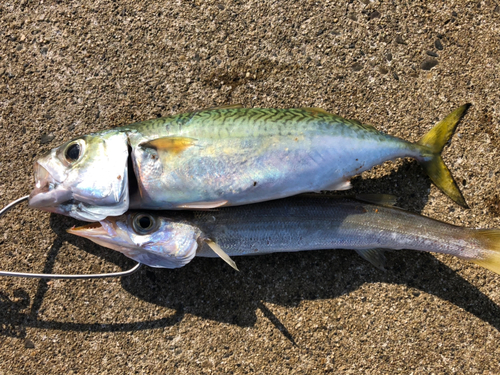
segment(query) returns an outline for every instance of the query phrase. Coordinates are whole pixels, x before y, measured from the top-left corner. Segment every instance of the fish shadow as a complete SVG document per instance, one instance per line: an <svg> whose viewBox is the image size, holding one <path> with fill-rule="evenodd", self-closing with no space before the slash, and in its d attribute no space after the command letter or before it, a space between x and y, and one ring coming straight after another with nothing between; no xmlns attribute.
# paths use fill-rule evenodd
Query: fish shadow
<svg viewBox="0 0 500 375"><path fill-rule="evenodd" d="M195 259L188 268L168 271L147 268L139 273L122 280L123 288L133 295L150 303L175 309L204 318L245 327L253 326L256 321L256 310L262 307L262 302L293 307L305 301L333 299L357 290L365 283L381 283L401 285L427 293L460 307L500 330L500 307L454 271L429 254L409 251L399 251L388 254L387 272L378 270L351 251L341 250L330 250L304 253L284 254L275 254L251 258L236 258L238 266L242 271L238 273L218 259ZM420 294L414 291L414 298Z"/></svg>
<svg viewBox="0 0 500 375"><path fill-rule="evenodd" d="M21 297L12 300L0 291L0 311L9 312L1 315L0 335L24 337L18 326L69 331L89 331L100 332L131 331L166 327L178 323L187 313L215 321L249 327L257 322L257 308L293 343L293 339L286 329L264 303L278 304L284 306L296 306L305 301L332 299L351 293L366 283L385 283L407 286L435 296L462 308L500 331L500 307L454 271L429 254L412 251L396 251L388 253L386 272L378 270L351 251L345 250L323 250L234 258L241 272L236 272L219 259L195 258L187 267L171 270L144 267L135 274L121 279L121 286L133 296L152 304L172 309L176 312L165 318L127 323L105 324L93 324L37 319L37 312L42 304L44 295L48 287L46 280L40 280L33 302L29 300L29 294L21 289L15 292ZM416 163L404 161L395 171L381 178L369 180L354 178L354 194L383 192L398 195L398 206L420 212L426 203L430 181L424 177ZM86 240L66 233L66 229L77 223L74 219L51 214L50 221L51 227L57 235L46 261L44 272L51 272L58 252L64 242L68 242L124 269L131 268L134 263L115 251L105 249ZM31 313L21 312L31 304Z"/></svg>

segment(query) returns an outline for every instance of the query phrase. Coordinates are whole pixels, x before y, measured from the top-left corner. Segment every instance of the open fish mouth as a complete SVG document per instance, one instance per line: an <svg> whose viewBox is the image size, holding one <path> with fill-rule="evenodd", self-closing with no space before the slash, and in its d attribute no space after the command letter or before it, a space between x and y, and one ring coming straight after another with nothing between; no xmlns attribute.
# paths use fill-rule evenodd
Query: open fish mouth
<svg viewBox="0 0 500 375"><path fill-rule="evenodd" d="M92 222L84 225L78 226L74 226L66 231L67 232L81 237L88 238L100 238L101 240L115 238L118 234L115 226L116 218L108 218L97 222Z"/></svg>
<svg viewBox="0 0 500 375"><path fill-rule="evenodd" d="M67 232L81 237L89 239L98 244L105 247L122 252L131 244L129 244L121 238L114 225L114 220L110 218L99 222L94 222L84 225L67 229Z"/></svg>
<svg viewBox="0 0 500 375"><path fill-rule="evenodd" d="M42 208L49 206L56 206L71 199L72 198L72 194L61 186L59 182L55 180L47 170L43 166L38 163L35 163L35 187L29 195L29 206L33 207Z"/></svg>
<svg viewBox="0 0 500 375"><path fill-rule="evenodd" d="M102 226L100 222L94 222L88 224L76 227L75 226L69 229L67 229L67 232L76 235L87 238L90 237L107 235L108 231Z"/></svg>

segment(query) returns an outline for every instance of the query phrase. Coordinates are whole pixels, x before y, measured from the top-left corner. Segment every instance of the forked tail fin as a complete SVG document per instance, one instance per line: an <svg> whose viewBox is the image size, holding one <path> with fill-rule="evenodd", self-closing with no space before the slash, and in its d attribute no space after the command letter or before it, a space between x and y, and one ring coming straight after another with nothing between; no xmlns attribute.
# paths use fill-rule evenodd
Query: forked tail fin
<svg viewBox="0 0 500 375"><path fill-rule="evenodd" d="M444 163L441 153L445 145L452 136L458 123L470 106L470 104L465 104L455 110L438 123L426 134L418 141L418 144L428 149L430 153L427 160L421 162L422 166L435 185L455 202L463 207L469 208L463 196L455 182L449 170Z"/></svg>
<svg viewBox="0 0 500 375"><path fill-rule="evenodd" d="M484 258L480 259L470 260L473 262L498 274L500 274L500 229L484 229L482 230L476 230L474 234L474 238L483 246L485 250L485 254Z"/></svg>

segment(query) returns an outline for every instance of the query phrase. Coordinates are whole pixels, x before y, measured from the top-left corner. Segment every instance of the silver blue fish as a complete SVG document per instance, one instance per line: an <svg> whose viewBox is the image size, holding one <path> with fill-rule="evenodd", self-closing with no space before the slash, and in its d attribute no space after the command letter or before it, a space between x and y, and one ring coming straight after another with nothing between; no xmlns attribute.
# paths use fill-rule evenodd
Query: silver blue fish
<svg viewBox="0 0 500 375"><path fill-rule="evenodd" d="M115 129L80 137L54 149L35 163L35 187L29 198L30 206L88 221L97 221L109 216L119 215L130 209L204 209L253 203L281 198L305 192L350 189L350 178L385 161L403 157L414 157L423 167L434 183L453 200L462 206L468 206L440 155L469 105L464 105L454 111L432 129L418 143L411 143L378 131L371 126L337 116L315 108L290 109L228 108L206 110L146 121Z"/></svg>
<svg viewBox="0 0 500 375"><path fill-rule="evenodd" d="M375 195L361 197L365 201L346 197L319 196L302 196L237 207L223 208L206 211L131 212L118 217L110 217L97 223L70 229L69 233L87 238L103 246L116 250L137 261L152 267L176 268L184 266L195 257L221 257L232 266L236 267L231 257L246 255L326 249L352 249L379 267L383 267L383 257L381 249L405 249L449 254L478 264L500 274L500 229L469 229L452 225L393 207L393 196Z"/></svg>

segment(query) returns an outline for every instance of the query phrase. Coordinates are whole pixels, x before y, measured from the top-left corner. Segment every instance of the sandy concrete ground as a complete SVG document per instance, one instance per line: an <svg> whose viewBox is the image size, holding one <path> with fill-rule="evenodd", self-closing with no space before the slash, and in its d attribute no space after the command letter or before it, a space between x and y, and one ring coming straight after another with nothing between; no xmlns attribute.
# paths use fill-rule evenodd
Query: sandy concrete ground
<svg viewBox="0 0 500 375"><path fill-rule="evenodd" d="M144 6L134 1L19 1L4 1L0 7L0 205L29 193L33 185L32 164L38 155L76 136L144 119L230 103L240 103L250 107L317 107L366 122L396 136L415 141L450 111L467 101L473 104L444 155L471 208L464 211L435 189L416 163L408 160L385 164L354 180L355 191L397 194L401 207L458 225L477 227L500 227L499 163L500 67L500 7L498 1L269 1L156 1ZM329 373L500 374L500 277L477 266L449 257L404 251L388 254L388 272L381 272L350 251L323 251L238 259L239 274L219 260L196 259L182 270L156 270L145 268L129 278L94 281L47 281L0 278L0 374L247 373ZM0 268L19 271L88 272L126 268L134 264L120 255L64 233L75 220L28 209L24 205L2 219Z"/></svg>

